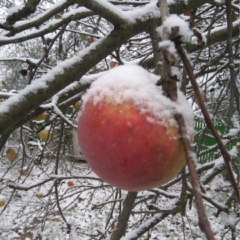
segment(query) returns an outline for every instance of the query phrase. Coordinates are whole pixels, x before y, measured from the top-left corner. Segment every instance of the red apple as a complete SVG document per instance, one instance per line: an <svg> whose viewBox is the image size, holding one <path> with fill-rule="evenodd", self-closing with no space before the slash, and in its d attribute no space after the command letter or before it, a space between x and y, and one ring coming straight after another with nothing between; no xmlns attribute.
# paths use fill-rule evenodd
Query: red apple
<svg viewBox="0 0 240 240"><path fill-rule="evenodd" d="M146 74L144 69L139 70L139 67L128 68L117 67L111 70L111 74L104 76L99 85L96 80L83 102L83 109L79 116L78 125L78 137L80 146L85 157L90 166L95 173L104 180L112 185L122 189L132 191L146 190L164 184L176 176L186 163L185 155L182 142L179 136L178 128L174 116L171 112L173 107L169 101L152 81L144 79L142 75L146 75L145 77L151 78L150 74ZM135 81L136 73L142 83L136 95L125 92L135 86L131 81ZM130 78L125 86L122 82L118 83L119 74L128 70L135 75L133 76L125 74ZM111 81L105 79L116 75L117 77ZM153 104L156 100L158 100L157 105ZM105 92L103 87L108 88Z"/></svg>

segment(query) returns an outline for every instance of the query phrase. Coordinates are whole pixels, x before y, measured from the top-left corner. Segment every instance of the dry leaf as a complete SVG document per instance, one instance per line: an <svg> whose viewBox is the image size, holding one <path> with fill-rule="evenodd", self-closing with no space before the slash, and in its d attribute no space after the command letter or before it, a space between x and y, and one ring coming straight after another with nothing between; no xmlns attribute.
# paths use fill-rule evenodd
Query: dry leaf
<svg viewBox="0 0 240 240"><path fill-rule="evenodd" d="M6 156L9 161L14 161L16 159L17 155L16 151L12 148L10 147L9 147L6 152Z"/></svg>

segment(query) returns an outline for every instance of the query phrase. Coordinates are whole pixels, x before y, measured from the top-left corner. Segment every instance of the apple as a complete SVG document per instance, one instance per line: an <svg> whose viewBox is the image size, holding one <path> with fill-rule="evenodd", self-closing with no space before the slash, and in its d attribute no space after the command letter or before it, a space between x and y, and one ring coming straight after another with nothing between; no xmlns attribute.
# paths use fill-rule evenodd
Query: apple
<svg viewBox="0 0 240 240"><path fill-rule="evenodd" d="M45 141L46 140L51 136L49 130L45 129L44 129L39 132L38 133L39 138Z"/></svg>
<svg viewBox="0 0 240 240"><path fill-rule="evenodd" d="M70 187L74 186L74 182L70 180L67 182L68 187Z"/></svg>
<svg viewBox="0 0 240 240"><path fill-rule="evenodd" d="M176 176L186 163L186 159L182 141L179 134L178 127L174 117L177 107L182 108L178 103L172 103L168 98L164 96L161 89L155 85L156 78L145 70L137 66L122 66L114 68L94 82L89 90L83 98L83 108L79 115L78 124L78 140L83 153L89 165L96 174L105 181L118 188L130 191L134 191L147 190L165 184ZM192 125L193 122L192 115L188 113L185 120ZM185 100L183 102L185 112L190 109Z"/></svg>

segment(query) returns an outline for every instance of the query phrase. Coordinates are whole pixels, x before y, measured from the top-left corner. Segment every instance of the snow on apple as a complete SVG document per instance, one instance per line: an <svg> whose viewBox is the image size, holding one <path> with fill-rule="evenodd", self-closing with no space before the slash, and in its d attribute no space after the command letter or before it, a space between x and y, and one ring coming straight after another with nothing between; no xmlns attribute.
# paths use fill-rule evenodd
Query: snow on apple
<svg viewBox="0 0 240 240"><path fill-rule="evenodd" d="M81 149L93 171L105 181L112 185L122 189L132 191L146 190L164 184L176 176L186 163L186 159L181 139L178 132L178 126L173 115L177 112L187 112L184 116L189 127L188 134L192 135L193 116L190 107L181 93L179 101L175 103L163 95L161 88L156 86L157 77L138 66L134 65L126 65L113 68L94 82L83 98L83 106L79 115L78 126L78 138Z"/></svg>

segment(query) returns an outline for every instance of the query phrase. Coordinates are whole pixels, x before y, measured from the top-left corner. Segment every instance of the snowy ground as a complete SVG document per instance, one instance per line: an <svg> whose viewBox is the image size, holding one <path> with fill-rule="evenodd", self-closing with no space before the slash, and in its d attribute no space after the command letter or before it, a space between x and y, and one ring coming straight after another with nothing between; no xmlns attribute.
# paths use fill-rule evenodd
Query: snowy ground
<svg viewBox="0 0 240 240"><path fill-rule="evenodd" d="M29 164L31 171L27 176L21 176L19 170L21 167L22 161L12 163L3 157L0 162L1 176L1 194L6 198L6 205L0 208L0 240L25 239L32 239L40 234L43 239L59 240L72 239L106 239L115 228L119 210L122 208L122 203L126 192L111 187L99 180L91 172L86 163L82 163L69 161L61 161L58 175L53 174L55 166L55 161L45 160L39 165ZM127 233L124 239L132 239L135 233L139 231L156 218L161 219L165 211L173 208L178 200L181 192L181 184L177 183L165 190L157 189L150 191L139 192L136 203L129 221ZM169 215L139 239L200 239L205 239L198 226L198 222L193 200L189 199L186 211L186 216L181 216L181 214ZM233 210L228 213L221 213L216 218L217 210L209 201L204 203L206 203L207 213L216 239L232 239L230 228L236 226L236 239L240 239L240 228L239 219ZM216 204L225 208L224 204L230 195L228 186L231 186L220 174L210 185L204 186L207 191L205 195L216 202ZM57 198L59 199L59 203L66 220L71 226L71 231L70 235L57 205ZM67 185L70 179L74 185L70 187ZM10 184L17 189L6 187Z"/></svg>

